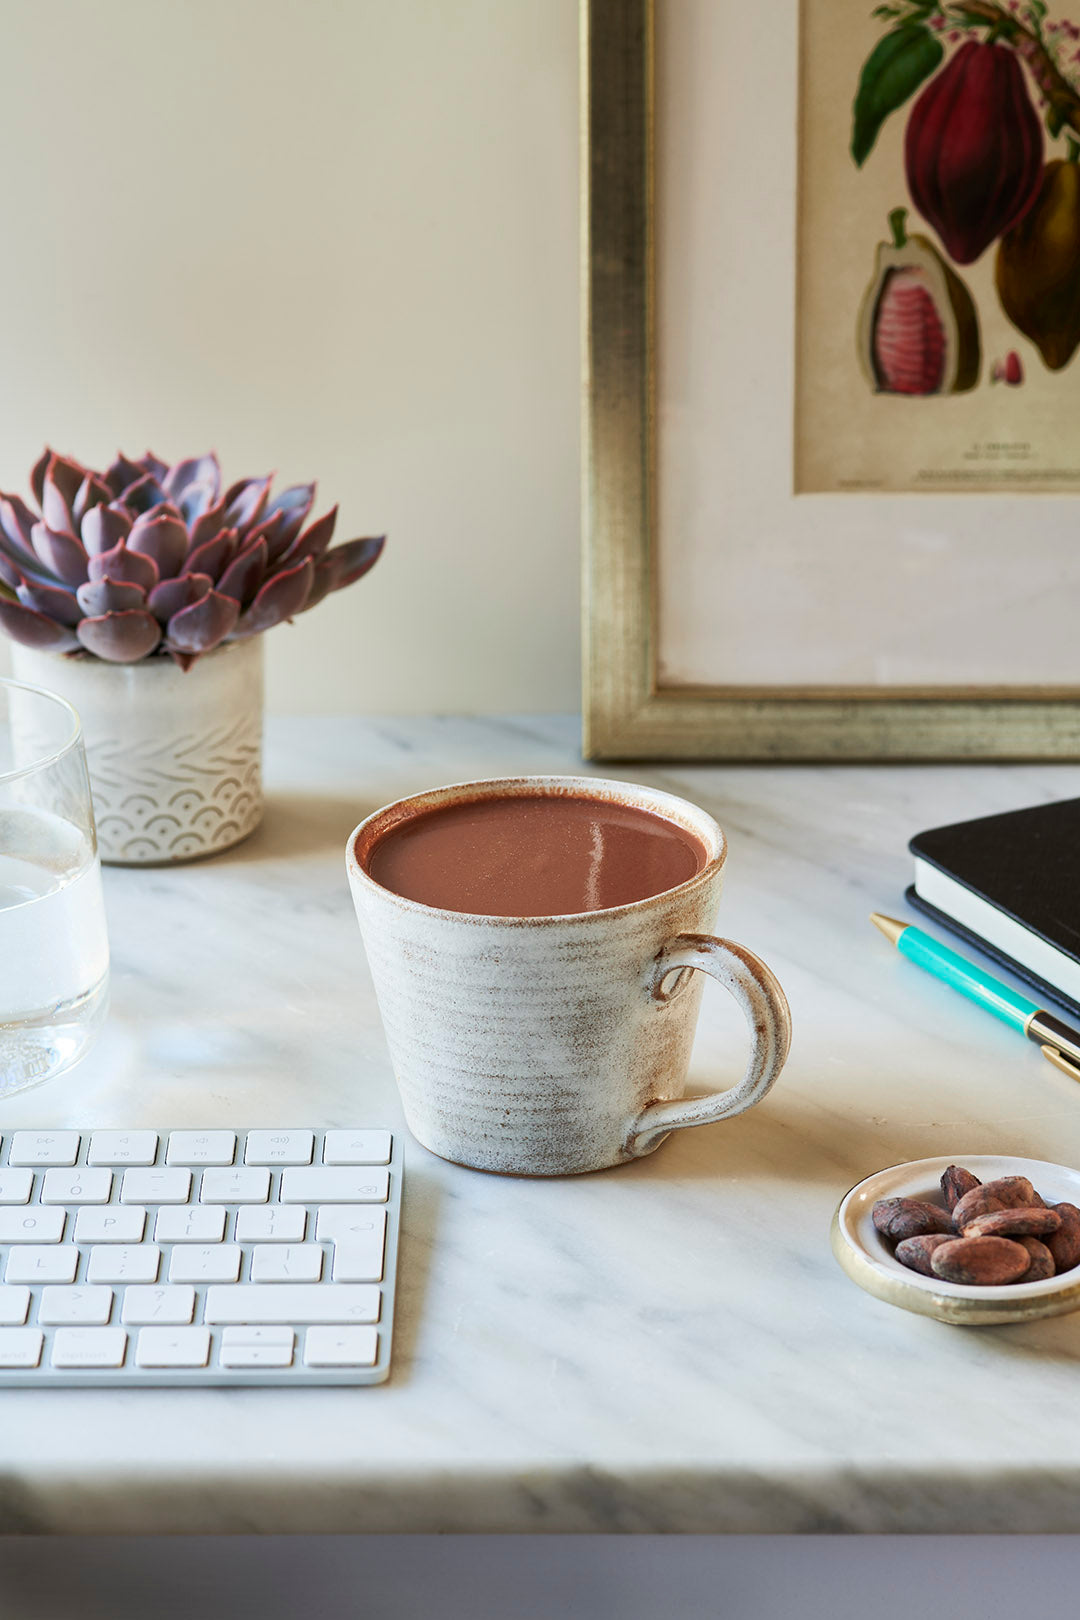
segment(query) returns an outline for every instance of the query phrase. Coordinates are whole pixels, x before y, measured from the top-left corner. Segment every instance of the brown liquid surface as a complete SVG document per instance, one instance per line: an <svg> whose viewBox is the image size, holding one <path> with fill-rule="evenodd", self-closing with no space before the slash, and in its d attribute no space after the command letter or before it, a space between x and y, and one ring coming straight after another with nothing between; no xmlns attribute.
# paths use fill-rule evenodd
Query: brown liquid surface
<svg viewBox="0 0 1080 1620"><path fill-rule="evenodd" d="M698 839L678 825L650 812L584 796L529 795L473 801L419 814L379 839L367 863L368 874L380 885L409 899L441 909L492 916L554 916L618 907L680 886L706 866L708 853Z"/></svg>

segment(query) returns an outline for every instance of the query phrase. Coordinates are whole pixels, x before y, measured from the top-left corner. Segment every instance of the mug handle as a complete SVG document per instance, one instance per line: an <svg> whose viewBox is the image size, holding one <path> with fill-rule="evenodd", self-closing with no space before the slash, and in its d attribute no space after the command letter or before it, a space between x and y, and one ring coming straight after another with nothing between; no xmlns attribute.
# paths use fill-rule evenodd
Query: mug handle
<svg viewBox="0 0 1080 1620"><path fill-rule="evenodd" d="M651 964L645 988L656 1002L666 1002L678 987L665 988L665 982L677 971L698 969L711 975L729 991L741 1007L754 1036L754 1046L741 1082L728 1090L694 1098L649 1103L632 1124L626 1146L632 1157L647 1154L671 1130L718 1121L738 1114L760 1101L774 1084L788 1055L791 1033L790 1009L784 992L770 969L753 953L737 943L706 935L682 934L669 941Z"/></svg>

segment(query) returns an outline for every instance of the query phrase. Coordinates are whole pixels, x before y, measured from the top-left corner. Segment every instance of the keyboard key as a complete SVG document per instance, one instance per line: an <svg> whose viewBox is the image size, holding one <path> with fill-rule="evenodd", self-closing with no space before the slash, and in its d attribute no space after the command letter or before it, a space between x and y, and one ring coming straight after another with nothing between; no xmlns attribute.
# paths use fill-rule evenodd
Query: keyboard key
<svg viewBox="0 0 1080 1620"><path fill-rule="evenodd" d="M122 1366L125 1358L127 1338L126 1331L120 1327L60 1327L53 1337L51 1362L53 1366L59 1368L75 1368L92 1367L113 1368Z"/></svg>
<svg viewBox="0 0 1080 1620"><path fill-rule="evenodd" d="M165 1286L153 1287L133 1286L126 1290L120 1319L127 1324L189 1324L193 1319L195 1304L195 1292L191 1286Z"/></svg>
<svg viewBox="0 0 1080 1620"><path fill-rule="evenodd" d="M9 1325L20 1325L25 1323L29 1309L30 1293L27 1287L0 1287L0 1324Z"/></svg>
<svg viewBox="0 0 1080 1620"><path fill-rule="evenodd" d="M73 1283L77 1273L79 1250L72 1245L28 1246L12 1247L5 1271L5 1281L16 1283Z"/></svg>
<svg viewBox="0 0 1080 1620"><path fill-rule="evenodd" d="M154 1245L106 1245L91 1247L86 1275L88 1282L95 1283L145 1284L157 1281L160 1262L160 1250Z"/></svg>
<svg viewBox="0 0 1080 1620"><path fill-rule="evenodd" d="M61 1208L42 1208L38 1206L0 1209L0 1244L43 1243L59 1243L62 1239L67 1212Z"/></svg>
<svg viewBox="0 0 1080 1620"><path fill-rule="evenodd" d="M326 1131L323 1148L323 1163L327 1165L360 1165L367 1164L384 1165L390 1162L392 1140L390 1131L382 1130L350 1131L339 1130Z"/></svg>
<svg viewBox="0 0 1080 1620"><path fill-rule="evenodd" d="M0 1172L0 1205L22 1205L29 1201L33 1184L33 1171L28 1169L24 1170L9 1169Z"/></svg>
<svg viewBox="0 0 1080 1620"><path fill-rule="evenodd" d="M380 1282L383 1275L386 1221L386 1210L346 1205L331 1205L319 1208L316 1224L316 1238L334 1242L332 1279L336 1282Z"/></svg>
<svg viewBox="0 0 1080 1620"><path fill-rule="evenodd" d="M143 1204L183 1204L189 1199L191 1190L191 1171L179 1168L166 1169L132 1169L124 1172L120 1195L122 1203Z"/></svg>
<svg viewBox="0 0 1080 1620"><path fill-rule="evenodd" d="M268 1287L255 1284L242 1284L231 1287L219 1286L207 1288L203 1317L209 1323L277 1323L284 1324L377 1322L380 1310L380 1289L367 1286L303 1284Z"/></svg>
<svg viewBox="0 0 1080 1620"><path fill-rule="evenodd" d="M309 1165L312 1161L314 1145L314 1134L310 1131L277 1132L265 1130L253 1130L248 1132L244 1157L245 1165Z"/></svg>
<svg viewBox="0 0 1080 1620"><path fill-rule="evenodd" d="M219 1351L220 1365L228 1367L290 1366L293 1359L295 1334L291 1327L242 1327L225 1327L221 1336Z"/></svg>
<svg viewBox="0 0 1080 1620"><path fill-rule="evenodd" d="M256 1246L251 1253L250 1279L253 1283L306 1282L319 1282L323 1266L323 1250L315 1243L302 1245Z"/></svg>
<svg viewBox="0 0 1080 1620"><path fill-rule="evenodd" d="M205 1171L202 1178L201 1201L211 1203L265 1203L269 1197L270 1173L267 1168L239 1166L229 1170L213 1169Z"/></svg>
<svg viewBox="0 0 1080 1620"><path fill-rule="evenodd" d="M206 1247L186 1246L177 1247L172 1251L169 1273L169 1282L235 1282L238 1277L243 1252L238 1246L220 1244Z"/></svg>
<svg viewBox="0 0 1080 1620"><path fill-rule="evenodd" d="M152 1166L156 1158L159 1142L158 1133L146 1130L126 1132L116 1130L94 1131L91 1137L86 1160L90 1165L123 1166Z"/></svg>
<svg viewBox="0 0 1080 1620"><path fill-rule="evenodd" d="M175 1131L170 1134L166 1155L166 1163L193 1166L209 1165L214 1166L232 1165L236 1149L236 1137L234 1132L218 1130L209 1132Z"/></svg>
<svg viewBox="0 0 1080 1620"><path fill-rule="evenodd" d="M0 1368L32 1368L39 1366L44 1335L37 1328L5 1327L0 1329Z"/></svg>
<svg viewBox="0 0 1080 1620"><path fill-rule="evenodd" d="M112 1310L113 1292L111 1288L94 1286L72 1287L47 1286L43 1289L38 1308L38 1320L45 1325L64 1324L93 1324L102 1325L108 1322Z"/></svg>
<svg viewBox="0 0 1080 1620"><path fill-rule="evenodd" d="M283 1170L282 1174L280 1199L282 1203L328 1203L387 1202L389 1190L389 1173L385 1170L370 1170L343 1168L313 1167Z"/></svg>
<svg viewBox="0 0 1080 1620"><path fill-rule="evenodd" d="M200 1205L162 1208L157 1215L154 1235L157 1242L184 1243L188 1242L208 1244L221 1242L224 1236L226 1211L221 1205Z"/></svg>
<svg viewBox="0 0 1080 1620"><path fill-rule="evenodd" d="M374 1366L377 1360L378 1336L376 1329L369 1327L344 1327L314 1326L307 1329L303 1358L305 1365L319 1367Z"/></svg>
<svg viewBox="0 0 1080 1620"><path fill-rule="evenodd" d="M205 1327L145 1327L139 1332L135 1357L136 1365L142 1367L204 1367L209 1363L210 1333Z"/></svg>
<svg viewBox="0 0 1080 1620"><path fill-rule="evenodd" d="M124 1207L112 1205L106 1208L84 1207L77 1212L74 1228L74 1240L78 1243L113 1243L136 1244L143 1240L147 1213L145 1208L133 1206Z"/></svg>
<svg viewBox="0 0 1080 1620"><path fill-rule="evenodd" d="M43 1205L66 1204L100 1205L108 1203L112 1192L112 1171L108 1169L54 1169L45 1170L39 1197Z"/></svg>
<svg viewBox="0 0 1080 1620"><path fill-rule="evenodd" d="M307 1212L304 1208L270 1205L241 1207L237 1212L235 1227L236 1242L271 1242L298 1243L304 1240L307 1222Z"/></svg>
<svg viewBox="0 0 1080 1620"><path fill-rule="evenodd" d="M42 1132L16 1131L13 1136L9 1153L9 1164L15 1166L40 1165L73 1166L77 1159L81 1140L80 1133L72 1131Z"/></svg>

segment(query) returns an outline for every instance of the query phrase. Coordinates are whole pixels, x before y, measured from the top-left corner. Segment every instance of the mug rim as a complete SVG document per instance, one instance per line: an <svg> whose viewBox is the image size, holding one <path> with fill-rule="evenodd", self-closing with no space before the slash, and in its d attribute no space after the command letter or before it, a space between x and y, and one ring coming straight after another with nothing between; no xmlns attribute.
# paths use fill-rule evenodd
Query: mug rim
<svg viewBox="0 0 1080 1620"><path fill-rule="evenodd" d="M394 800L368 815L351 831L346 844L346 867L350 879L410 911L468 924L518 927L595 922L624 915L681 896L712 880L723 869L728 849L726 836L714 817L689 800L645 784L588 776L537 775L487 778L442 785ZM704 844L709 857L700 870L681 884L614 907L537 916L465 912L437 907L405 897L377 882L366 869L362 861L393 826L446 805L490 798L534 796L538 793L554 796L592 797L655 813L688 831ZM366 846L359 856L357 846L363 836Z"/></svg>

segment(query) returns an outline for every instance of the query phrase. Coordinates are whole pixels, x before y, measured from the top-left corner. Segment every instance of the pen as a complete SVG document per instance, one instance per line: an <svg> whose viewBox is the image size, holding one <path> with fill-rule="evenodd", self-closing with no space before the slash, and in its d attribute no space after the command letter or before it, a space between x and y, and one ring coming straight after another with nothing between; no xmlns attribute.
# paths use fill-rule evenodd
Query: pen
<svg viewBox="0 0 1080 1620"><path fill-rule="evenodd" d="M870 919L903 955L1022 1033L1039 1046L1046 1059L1074 1079L1080 1080L1080 1033L1027 997L1013 990L917 927L875 912Z"/></svg>

